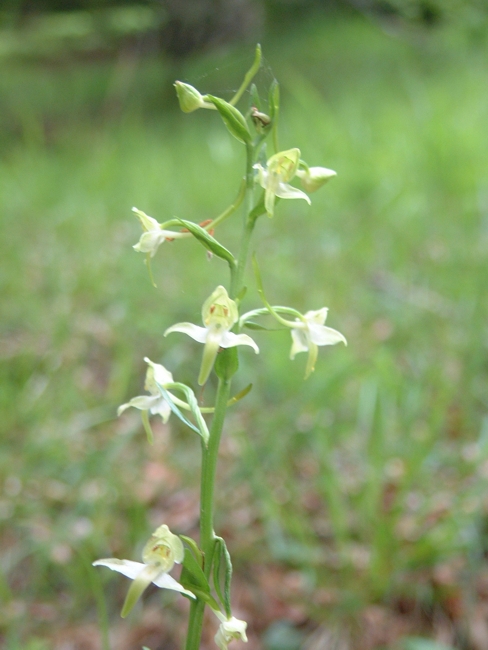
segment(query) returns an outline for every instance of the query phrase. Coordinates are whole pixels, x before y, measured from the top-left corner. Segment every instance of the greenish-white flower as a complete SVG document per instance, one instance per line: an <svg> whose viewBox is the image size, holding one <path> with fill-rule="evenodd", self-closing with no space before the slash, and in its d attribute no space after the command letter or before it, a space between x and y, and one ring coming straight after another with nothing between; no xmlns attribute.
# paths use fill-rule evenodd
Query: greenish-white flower
<svg viewBox="0 0 488 650"><path fill-rule="evenodd" d="M268 160L265 168L259 163L255 164L253 168L257 170L257 179L259 183L265 190L265 208L269 217L273 217L275 198L277 197L287 199L305 199L310 205L311 201L305 193L287 183L296 175L300 159L300 151L297 147L289 150L277 153Z"/></svg>
<svg viewBox="0 0 488 650"><path fill-rule="evenodd" d="M101 559L94 562L92 566L104 566L134 580L127 594L121 614L122 618L127 616L148 586L152 583L159 587L179 592L192 598L196 596L167 574L173 569L175 563L182 563L184 556L184 549L183 544L179 537L173 534L166 525L162 525L153 533L143 550L142 557L143 563L126 560L122 560L115 558Z"/></svg>
<svg viewBox="0 0 488 650"><path fill-rule="evenodd" d="M291 327L292 345L289 358L293 359L297 353L308 351L308 357L305 376L307 378L314 370L318 352L318 346L333 345L341 342L347 345L345 337L338 331L324 325L329 309L325 307L319 310L306 312L301 319L296 318L294 323L286 322Z"/></svg>
<svg viewBox="0 0 488 650"><path fill-rule="evenodd" d="M147 357L144 359L149 366L147 370L144 388L151 394L133 397L129 402L124 404L119 407L117 413L119 416L127 409L131 407L154 414L159 414L162 418L164 423L167 422L171 413L171 407L163 396L158 385L164 386L173 383L173 374L160 364L154 363Z"/></svg>
<svg viewBox="0 0 488 650"><path fill-rule="evenodd" d="M219 612L214 610L214 612L221 622L218 630L215 636L215 641L220 650L227 650L229 644L232 640L240 638L242 641L247 642L247 637L246 633L247 623L233 616L228 619L222 614Z"/></svg>
<svg viewBox="0 0 488 650"><path fill-rule="evenodd" d="M160 245L166 240L171 241L175 239L188 237L191 235L187 232L177 232L163 229L157 220L149 216L142 211L134 207L132 210L136 215L140 222L143 229L143 233L139 241L133 248L138 252L149 253L150 257L154 257Z"/></svg>
<svg viewBox="0 0 488 650"><path fill-rule="evenodd" d="M321 188L327 181L337 175L336 172L330 169L322 167L309 167L305 169L297 169L296 175L299 177L304 188L308 192L314 192Z"/></svg>
<svg viewBox="0 0 488 650"><path fill-rule="evenodd" d="M218 286L208 299L203 303L202 312L203 327L187 322L175 324L165 331L164 336L174 332L181 332L186 334L198 342L204 344L204 351L198 381L200 385L205 384L213 367L219 348L228 348L243 345L252 347L255 353L259 353L259 348L252 338L244 334L234 334L230 330L238 320L238 311L236 303L231 299L223 286Z"/></svg>

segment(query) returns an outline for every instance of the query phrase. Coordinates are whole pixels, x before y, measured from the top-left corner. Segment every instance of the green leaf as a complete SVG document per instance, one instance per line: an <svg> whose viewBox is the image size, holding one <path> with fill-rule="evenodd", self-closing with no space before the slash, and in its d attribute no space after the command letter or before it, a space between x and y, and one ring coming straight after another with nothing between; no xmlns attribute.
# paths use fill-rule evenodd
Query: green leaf
<svg viewBox="0 0 488 650"><path fill-rule="evenodd" d="M220 98L210 95L206 95L205 100L209 101L216 107L222 118L227 128L232 135L241 142L245 144L251 144L252 138L246 120L240 111L231 104Z"/></svg>
<svg viewBox="0 0 488 650"><path fill-rule="evenodd" d="M210 251L218 257L228 262L229 266L234 267L236 263L235 259L231 252L222 245L203 228L199 225L193 222L181 219L176 220L183 225L188 231Z"/></svg>
<svg viewBox="0 0 488 650"><path fill-rule="evenodd" d="M180 582L184 587L197 595L195 590L197 590L201 593L210 594L210 586L206 577L202 569L189 548L185 548L185 553L183 563L183 568L180 577Z"/></svg>
<svg viewBox="0 0 488 650"><path fill-rule="evenodd" d="M217 595L224 607L228 618L232 617L230 597L230 588L232 576L232 564L230 556L223 538L217 537L215 541L213 576L214 587ZM222 576L221 566L224 571L224 575ZM222 589L222 577L223 579L223 592Z"/></svg>
<svg viewBox="0 0 488 650"><path fill-rule="evenodd" d="M179 535L180 538L189 546L193 553L200 567L203 568L203 553L199 548L196 542L191 538L184 535Z"/></svg>

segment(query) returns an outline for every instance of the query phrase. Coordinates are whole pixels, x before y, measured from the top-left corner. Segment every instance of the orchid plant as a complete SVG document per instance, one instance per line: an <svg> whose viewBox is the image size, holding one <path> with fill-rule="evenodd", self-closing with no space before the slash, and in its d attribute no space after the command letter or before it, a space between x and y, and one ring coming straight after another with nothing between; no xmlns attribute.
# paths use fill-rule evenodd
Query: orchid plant
<svg viewBox="0 0 488 650"><path fill-rule="evenodd" d="M139 410L150 443L153 439L150 416L160 416L165 424L172 413L200 437L202 456L200 506L200 528L198 541L172 532L163 522L150 538L143 550L143 563L113 558L96 560L94 566L104 566L122 574L132 580L122 611L122 617L127 616L150 584L177 592L191 601L185 650L199 649L205 608L209 606L220 623L215 636L216 646L223 650L235 639L247 640L246 631L247 623L233 616L230 595L232 563L225 541L214 531L214 494L219 447L227 409L249 392L250 386L231 397L231 384L238 367L238 346L250 347L256 354L260 351L254 339L240 330L245 328L266 330L266 326L255 322L265 316L273 318L281 328L288 329L292 337L291 360L300 352L308 352L305 379L314 371L319 347L347 341L342 334L324 324L328 309L324 307L303 314L295 308L271 305L266 297L257 260L253 258L255 279L261 306L239 315L246 294L245 273L250 255L251 238L261 215L274 216L279 199L301 199L311 204L308 194L317 190L336 174L326 167L308 167L297 147L281 151L278 145L279 86L275 81L271 84L266 103L263 107L253 80L261 65L261 50L258 45L253 64L236 94L230 101L208 94L203 94L188 84L176 81L175 87L181 110L188 114L200 109L214 110L232 136L245 146L246 160L244 175L234 203L216 217L200 224L182 219L173 218L161 223L137 208L132 209L142 225L142 234L134 249L145 254L152 281L150 262L164 243L185 238L194 238L213 255L225 261L229 269L229 278L212 291L202 307L202 326L187 322L170 325L163 334L183 333L204 346L200 368L196 381L201 388L215 375L217 385L214 406L203 406L196 397L192 387L174 380L172 373L161 365L145 358L148 365L145 384L147 394L134 397L118 408L119 416L131 407ZM235 218L236 228L241 228L240 249L232 253L215 237L215 231L221 222L234 216L242 206L242 218ZM247 91L251 104L242 111L235 107ZM169 575L175 564L183 564L179 581ZM290 184L300 180L304 191Z"/></svg>

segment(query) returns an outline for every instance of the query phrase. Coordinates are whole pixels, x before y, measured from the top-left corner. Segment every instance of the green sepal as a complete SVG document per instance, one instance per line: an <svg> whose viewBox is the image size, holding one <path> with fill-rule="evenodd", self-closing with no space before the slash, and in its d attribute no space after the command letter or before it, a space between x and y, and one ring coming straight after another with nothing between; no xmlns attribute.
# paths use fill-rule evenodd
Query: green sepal
<svg viewBox="0 0 488 650"><path fill-rule="evenodd" d="M142 410L141 413L141 417L144 429L146 433L149 444L153 445L154 443L154 435L150 424L149 417L149 412L146 410Z"/></svg>
<svg viewBox="0 0 488 650"><path fill-rule="evenodd" d="M251 144L252 138L246 120L240 111L231 104L220 98L210 95L206 95L205 100L209 101L216 107L222 118L226 127L229 131L236 139L245 144Z"/></svg>
<svg viewBox="0 0 488 650"><path fill-rule="evenodd" d="M230 348L227 348L220 351L215 361L214 368L215 372L219 378L224 381L228 380L238 371L238 352L235 346Z"/></svg>
<svg viewBox="0 0 488 650"><path fill-rule="evenodd" d="M199 225L193 222L181 219L176 220L183 225L195 238L203 244L206 249L210 251L218 257L228 262L229 265L232 269L236 263L235 259L231 252L222 245L203 228Z"/></svg>
<svg viewBox="0 0 488 650"><path fill-rule="evenodd" d="M231 618L232 614L231 610L230 593L230 588L233 570L232 565L231 558L223 538L217 537L215 541L213 572L213 582L216 593L221 602L224 607L227 617ZM222 579L222 572L221 567L223 567L223 592L221 587Z"/></svg>

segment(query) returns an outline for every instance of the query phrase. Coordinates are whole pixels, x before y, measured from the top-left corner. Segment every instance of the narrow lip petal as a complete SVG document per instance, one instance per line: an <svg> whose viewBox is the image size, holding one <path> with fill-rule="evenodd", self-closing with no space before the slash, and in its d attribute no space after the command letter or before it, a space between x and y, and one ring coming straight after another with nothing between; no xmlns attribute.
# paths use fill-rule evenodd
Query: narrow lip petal
<svg viewBox="0 0 488 650"><path fill-rule="evenodd" d="M200 343L205 343L207 339L209 329L187 322L182 323L178 323L170 327L164 332L164 336L166 336L170 333L174 332L178 332L186 334L196 341Z"/></svg>
<svg viewBox="0 0 488 650"><path fill-rule="evenodd" d="M306 200L309 205L311 205L311 201L308 195L294 187L285 183L279 183L274 193L277 197L285 199L302 199Z"/></svg>
<svg viewBox="0 0 488 650"><path fill-rule="evenodd" d="M224 348L228 348L237 346L241 345L245 345L249 346L253 348L256 354L260 353L259 352L259 348L253 339L249 336L245 334L235 334L231 332L225 332L222 337L220 343L220 347Z"/></svg>
<svg viewBox="0 0 488 650"><path fill-rule="evenodd" d="M315 344L320 346L329 345L333 345L342 342L347 345L346 338L341 333L334 329L326 326L310 323L309 326L309 330L310 340Z"/></svg>

